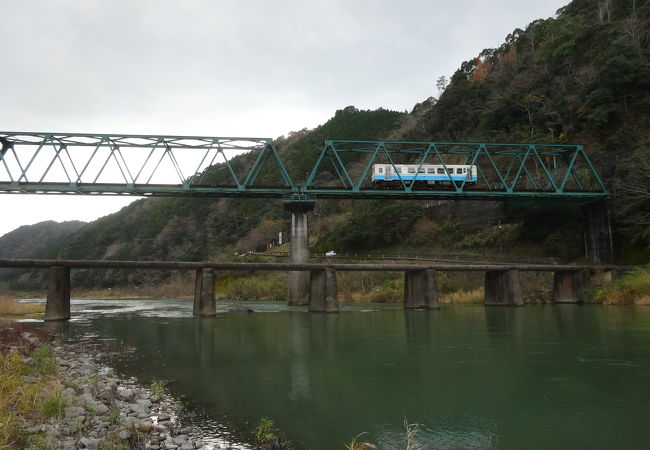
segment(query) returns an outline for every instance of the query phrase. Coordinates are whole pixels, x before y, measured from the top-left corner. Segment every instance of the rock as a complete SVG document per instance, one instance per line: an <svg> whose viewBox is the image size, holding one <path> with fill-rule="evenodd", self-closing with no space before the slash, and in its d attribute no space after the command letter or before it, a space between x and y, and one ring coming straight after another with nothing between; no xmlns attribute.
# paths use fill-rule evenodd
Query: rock
<svg viewBox="0 0 650 450"><path fill-rule="evenodd" d="M66 407L64 410L64 414L66 418L76 418L80 416L85 412L84 408L80 407L70 406L71 407Z"/></svg>
<svg viewBox="0 0 650 450"><path fill-rule="evenodd" d="M23 381L26 383L32 383L38 380L37 379L37 378L33 376L27 375L21 377L22 381Z"/></svg>
<svg viewBox="0 0 650 450"><path fill-rule="evenodd" d="M181 434L173 438L172 437L172 442L177 445L181 445L187 442L188 440L188 436Z"/></svg>
<svg viewBox="0 0 650 450"><path fill-rule="evenodd" d="M194 450L194 446L192 444L188 443L181 445L180 450Z"/></svg>
<svg viewBox="0 0 650 450"><path fill-rule="evenodd" d="M106 414L109 410L109 408L105 405L101 403L97 402L93 407L93 410L95 414L100 416Z"/></svg>
<svg viewBox="0 0 650 450"><path fill-rule="evenodd" d="M99 439L83 437L82 439L81 437L80 443L83 447L91 449L96 449L99 447L99 443L100 443Z"/></svg>
<svg viewBox="0 0 650 450"><path fill-rule="evenodd" d="M132 433L128 430L121 430L118 434L118 438L122 440L126 440L130 438L131 434Z"/></svg>
<svg viewBox="0 0 650 450"><path fill-rule="evenodd" d="M130 408L133 412L137 414L148 415L149 411L149 407L136 403L137 404L132 404L131 403Z"/></svg>
<svg viewBox="0 0 650 450"><path fill-rule="evenodd" d="M137 428L139 432L147 433L151 432L151 431L153 427L153 423L148 421L146 421L140 423Z"/></svg>
<svg viewBox="0 0 650 450"><path fill-rule="evenodd" d="M163 422L172 420L169 414L160 414L157 419L158 422Z"/></svg>
<svg viewBox="0 0 650 450"><path fill-rule="evenodd" d="M150 400L154 403L158 403L160 401L160 397L154 394L155 395L151 395Z"/></svg>
<svg viewBox="0 0 650 450"><path fill-rule="evenodd" d="M109 401L113 400L116 394L111 388L104 388L99 392L98 397L103 400L105 401Z"/></svg>
<svg viewBox="0 0 650 450"><path fill-rule="evenodd" d="M139 399L135 402L139 405L145 406L148 408L149 408L153 405L152 404L151 400L147 399Z"/></svg>
<svg viewBox="0 0 650 450"><path fill-rule="evenodd" d="M126 401L129 401L135 396L134 391L121 386L117 388L117 393L118 397Z"/></svg>
<svg viewBox="0 0 650 450"><path fill-rule="evenodd" d="M73 398L76 397L77 393L76 392L73 388L68 387L63 390L63 395L69 397Z"/></svg>

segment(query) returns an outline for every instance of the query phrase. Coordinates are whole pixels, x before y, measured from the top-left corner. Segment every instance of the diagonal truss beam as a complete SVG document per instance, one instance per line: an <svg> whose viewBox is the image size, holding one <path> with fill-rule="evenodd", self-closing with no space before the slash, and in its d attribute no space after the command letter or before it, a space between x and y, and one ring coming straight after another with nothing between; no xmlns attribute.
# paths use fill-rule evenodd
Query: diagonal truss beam
<svg viewBox="0 0 650 450"><path fill-rule="evenodd" d="M124 195L182 195L266 198L328 198L481 199L542 198L594 200L610 195L604 182L581 145L435 142L368 140L326 140L302 186L295 184L284 160L269 138L151 135L0 132L0 192L15 193L105 194ZM373 164L388 164L397 178L389 188L372 182ZM317 175L326 161L334 168L326 177L337 183L335 187L314 185ZM426 183L419 179L430 165L438 166L445 175L436 182ZM454 166L472 166L476 177L454 177ZM398 167L407 164L416 174L408 177Z"/></svg>

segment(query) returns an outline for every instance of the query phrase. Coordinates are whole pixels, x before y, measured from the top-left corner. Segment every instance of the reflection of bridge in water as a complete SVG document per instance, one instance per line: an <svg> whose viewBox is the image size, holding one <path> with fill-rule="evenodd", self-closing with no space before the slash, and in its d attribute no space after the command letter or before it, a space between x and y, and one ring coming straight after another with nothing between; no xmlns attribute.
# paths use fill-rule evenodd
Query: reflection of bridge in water
<svg viewBox="0 0 650 450"><path fill-rule="evenodd" d="M284 208L291 213L291 239L290 262L297 264L310 263L308 215L317 199L422 199L514 201L585 205L587 256L596 263L609 263L612 258L612 240L607 208L603 201L610 193L581 145L421 142L341 140L326 140L322 149L306 149L305 154L290 156L286 162L268 138L18 132L0 132L0 193L164 196L202 196L240 198L275 198L284 200ZM305 305L311 292L308 272L290 271L288 295L290 304ZM396 168L407 164L417 176L424 167L435 165L448 179L433 184L410 182ZM376 163L389 168L398 176L388 189L371 181L372 168ZM476 168L476 181L454 177L450 167L460 165ZM288 167L300 167L298 159L311 158L311 167L304 180L289 172Z"/></svg>
<svg viewBox="0 0 650 450"><path fill-rule="evenodd" d="M435 309L439 307L436 277L436 272L468 271L485 273L485 305L509 306L524 305L519 278L519 271L554 272L553 301L557 303L579 303L583 301L583 289L610 282L615 266L530 265L524 264L475 264L471 265L429 264L425 265L405 264L347 264L233 263L139 261L25 260L0 260L0 268L49 268L49 285L46 306L45 321L70 319L70 269L135 269L158 270L196 270L196 279L193 311L195 316L212 316L216 314L215 299L216 271L295 271L307 273L309 279L308 310L312 312L339 312L336 271L381 271L404 272L404 287L403 300L405 309Z"/></svg>

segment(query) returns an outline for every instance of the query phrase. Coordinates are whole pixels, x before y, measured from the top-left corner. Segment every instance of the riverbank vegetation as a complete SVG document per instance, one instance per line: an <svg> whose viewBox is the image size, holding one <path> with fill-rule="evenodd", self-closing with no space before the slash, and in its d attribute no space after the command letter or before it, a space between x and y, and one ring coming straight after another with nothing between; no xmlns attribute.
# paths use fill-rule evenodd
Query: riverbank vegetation
<svg viewBox="0 0 650 450"><path fill-rule="evenodd" d="M598 300L606 304L627 304L650 305L650 267L637 269L630 273L606 286L596 289L594 297Z"/></svg>
<svg viewBox="0 0 650 450"><path fill-rule="evenodd" d="M0 316L18 316L42 313L45 311L45 305L33 303L16 301L4 295L0 295Z"/></svg>

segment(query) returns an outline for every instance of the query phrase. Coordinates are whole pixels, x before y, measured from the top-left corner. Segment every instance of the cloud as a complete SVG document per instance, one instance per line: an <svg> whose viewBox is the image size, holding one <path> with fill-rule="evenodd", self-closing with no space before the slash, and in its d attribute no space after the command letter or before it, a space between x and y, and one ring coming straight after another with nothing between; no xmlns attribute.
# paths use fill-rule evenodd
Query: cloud
<svg viewBox="0 0 650 450"><path fill-rule="evenodd" d="M485 47L498 46L510 31L540 17L550 17L566 0L544 0L533 2L458 0L452 3L427 0L336 0L322 1L214 0L83 0L25 0L2 3L3 26L0 30L0 49L2 53L0 127L6 130L110 133L230 135L274 137L325 122L336 110L352 104L363 109L383 107L402 111L436 93L435 80L441 75L450 76L462 62L475 56Z"/></svg>

